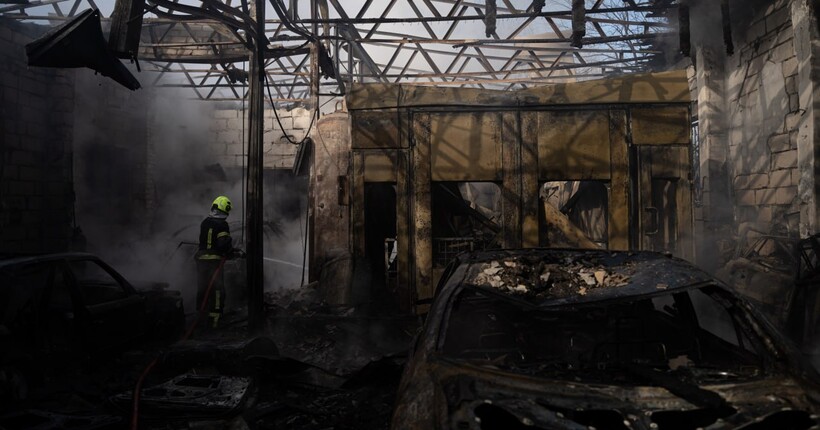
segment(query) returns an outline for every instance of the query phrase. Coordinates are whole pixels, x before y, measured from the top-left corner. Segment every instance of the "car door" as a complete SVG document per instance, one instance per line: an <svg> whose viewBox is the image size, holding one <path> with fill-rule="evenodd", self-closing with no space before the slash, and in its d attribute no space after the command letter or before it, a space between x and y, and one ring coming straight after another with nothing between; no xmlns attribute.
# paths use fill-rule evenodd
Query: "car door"
<svg viewBox="0 0 820 430"><path fill-rule="evenodd" d="M83 342L91 353L117 348L127 344L143 334L145 313L144 301L124 279L112 269L95 259L75 259L67 261L72 282L76 287L80 302L79 311L82 315L82 328Z"/></svg>
<svg viewBox="0 0 820 430"><path fill-rule="evenodd" d="M4 329L0 338L6 348L5 352L24 352L39 356L52 353L65 354L71 345L74 310L71 293L66 284L61 261L39 261L18 265L8 269L0 274L5 284L0 292L0 324Z"/></svg>

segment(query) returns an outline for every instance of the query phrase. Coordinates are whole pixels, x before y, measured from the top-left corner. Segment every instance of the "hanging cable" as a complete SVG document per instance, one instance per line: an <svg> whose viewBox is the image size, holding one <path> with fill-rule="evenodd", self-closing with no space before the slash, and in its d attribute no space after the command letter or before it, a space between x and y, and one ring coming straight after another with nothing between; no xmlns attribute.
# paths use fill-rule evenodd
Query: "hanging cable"
<svg viewBox="0 0 820 430"><path fill-rule="evenodd" d="M297 142L291 139L283 125L279 116L271 93L269 79L267 73L264 73L265 85L272 110L273 108L274 115L279 126L283 133L283 135L289 143L296 145L300 145L308 139L318 113L318 105L314 110L313 114L311 116L311 121L305 134L301 140Z"/></svg>
<svg viewBox="0 0 820 430"><path fill-rule="evenodd" d="M241 244L245 244L246 224L246 193L248 173L246 163L245 130L246 112L245 105L246 97L242 97L242 149L242 161L241 165L243 174L241 179L242 203L242 223ZM246 70L245 67L245 63L243 60L242 65L243 74Z"/></svg>

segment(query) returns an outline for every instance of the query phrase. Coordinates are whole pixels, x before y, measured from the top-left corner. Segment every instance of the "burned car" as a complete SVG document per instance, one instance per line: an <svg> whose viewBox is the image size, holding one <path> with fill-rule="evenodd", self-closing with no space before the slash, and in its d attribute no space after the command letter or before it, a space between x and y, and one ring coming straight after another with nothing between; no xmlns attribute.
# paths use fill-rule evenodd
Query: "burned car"
<svg viewBox="0 0 820 430"><path fill-rule="evenodd" d="M565 250L517 250L509 251L486 251L459 258L444 273L425 323L414 345L400 384L391 429L730 429L807 429L819 426L820 393L816 371L802 361L800 355L755 309L720 282L685 261L655 253Z"/></svg>
<svg viewBox="0 0 820 430"><path fill-rule="evenodd" d="M0 374L0 394L8 398L25 397L25 382L42 375L55 367L63 367L120 350L139 339L163 337L172 338L184 328L185 319L181 294L177 291L169 291L162 285L149 285L147 289L137 289L106 263L91 254L77 253L65 253L30 257L22 257L0 260Z"/></svg>

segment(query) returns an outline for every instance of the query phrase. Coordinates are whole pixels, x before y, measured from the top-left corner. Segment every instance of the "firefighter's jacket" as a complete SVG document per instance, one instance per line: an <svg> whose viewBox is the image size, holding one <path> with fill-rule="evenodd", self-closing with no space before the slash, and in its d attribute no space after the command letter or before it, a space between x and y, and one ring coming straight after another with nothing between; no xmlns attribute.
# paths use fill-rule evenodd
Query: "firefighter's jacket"
<svg viewBox="0 0 820 430"><path fill-rule="evenodd" d="M200 260L218 260L229 255L232 250L232 239L230 235L229 226L226 220L214 217L207 217L201 223L199 239L199 249L195 257Z"/></svg>

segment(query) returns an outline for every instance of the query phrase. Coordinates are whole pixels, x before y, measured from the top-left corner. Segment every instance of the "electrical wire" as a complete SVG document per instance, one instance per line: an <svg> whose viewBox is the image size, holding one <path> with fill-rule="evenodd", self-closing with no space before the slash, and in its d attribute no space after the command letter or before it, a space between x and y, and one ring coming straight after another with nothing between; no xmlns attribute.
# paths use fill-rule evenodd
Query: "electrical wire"
<svg viewBox="0 0 820 430"><path fill-rule="evenodd" d="M309 126L303 138L298 142L291 139L283 125L277 111L271 92L269 79L267 73L264 73L265 85L272 110L273 108L274 115L279 126L283 133L283 135L289 143L296 145L300 145L308 139L316 118L318 115L318 106L314 109Z"/></svg>
<svg viewBox="0 0 820 430"><path fill-rule="evenodd" d="M243 97L242 102L242 156L242 161L241 165L243 174L241 187L242 191L242 222L241 245L245 243L245 237L246 231L245 227L246 217L246 192L248 176L248 170L246 165L246 161L245 132L246 110L245 107L246 101L246 97ZM243 74L245 71L245 63L243 60L242 65Z"/></svg>

